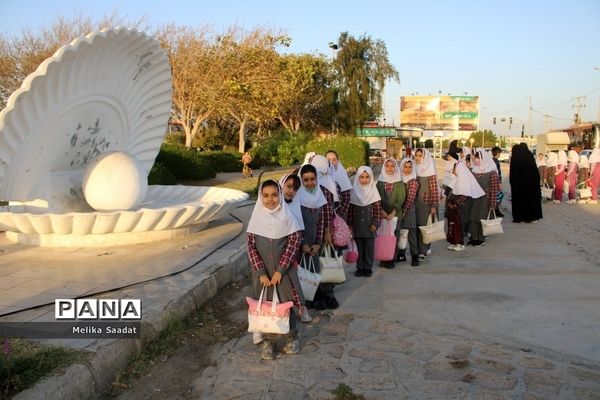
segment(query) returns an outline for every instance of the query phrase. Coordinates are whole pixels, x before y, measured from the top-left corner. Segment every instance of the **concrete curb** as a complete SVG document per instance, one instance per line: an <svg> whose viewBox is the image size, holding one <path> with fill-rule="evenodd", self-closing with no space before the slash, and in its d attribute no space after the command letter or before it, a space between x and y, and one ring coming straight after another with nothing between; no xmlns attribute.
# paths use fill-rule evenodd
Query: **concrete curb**
<svg viewBox="0 0 600 400"><path fill-rule="evenodd" d="M148 312L144 311L144 321L142 325L142 338L129 340L98 340L92 344L94 354L88 361L68 366L63 374L50 376L40 381L34 386L19 393L12 398L18 400L35 399L62 400L99 398L111 383L116 373L126 367L129 360L141 352L142 346L155 339L174 317L185 317L215 295L219 289L231 282L241 280L248 272L248 261L244 237L237 239L229 245L220 249L190 270L169 278L118 292L122 296L132 297L139 296L143 293L144 297L153 296L155 303ZM171 292L165 295L164 284L171 285Z"/></svg>

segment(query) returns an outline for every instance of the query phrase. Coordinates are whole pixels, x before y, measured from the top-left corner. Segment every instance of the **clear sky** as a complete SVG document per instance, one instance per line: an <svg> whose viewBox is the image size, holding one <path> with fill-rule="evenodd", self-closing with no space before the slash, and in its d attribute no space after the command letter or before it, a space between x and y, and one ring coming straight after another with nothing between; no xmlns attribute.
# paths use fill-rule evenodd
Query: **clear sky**
<svg viewBox="0 0 600 400"><path fill-rule="evenodd" d="M569 126L574 112L575 97L583 96L581 114L586 121L600 121L600 1L596 0L511 0L497 1L475 0L415 0L411 1L353 0L334 1L212 0L208 1L96 0L1 0L0 31L10 36L18 35L22 29L35 30L43 26L49 26L57 16L69 17L80 14L99 18L116 10L120 16L134 20L146 15L150 25L174 22L191 26L209 24L222 29L234 24L249 28L259 25L283 29L292 39L291 52L315 52L332 55L327 43L338 39L340 32L347 31L356 37L365 34L386 43L390 60L400 73L401 84L388 84L385 95L386 123L399 123L400 96L416 94L480 95L481 128L492 129L496 134L520 135L520 122L528 124L530 96L534 110L532 114L532 133L541 133L546 127L557 128ZM492 118L511 117L515 120L511 131L506 124L492 125Z"/></svg>

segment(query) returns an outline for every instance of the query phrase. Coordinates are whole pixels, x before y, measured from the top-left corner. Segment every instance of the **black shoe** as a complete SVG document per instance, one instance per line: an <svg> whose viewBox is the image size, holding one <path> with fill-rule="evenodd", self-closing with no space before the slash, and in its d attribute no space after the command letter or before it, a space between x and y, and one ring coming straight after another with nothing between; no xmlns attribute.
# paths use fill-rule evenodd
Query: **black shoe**
<svg viewBox="0 0 600 400"><path fill-rule="evenodd" d="M471 239L471 241L470 239L467 243L467 245L474 246L476 242L476 241Z"/></svg>
<svg viewBox="0 0 600 400"><path fill-rule="evenodd" d="M363 276L363 270L361 269L357 269L355 272L355 276L358 277Z"/></svg>
<svg viewBox="0 0 600 400"><path fill-rule="evenodd" d="M411 266L416 267L420 266L419 265L419 261L417 257L413 257L411 262Z"/></svg>
<svg viewBox="0 0 600 400"><path fill-rule="evenodd" d="M372 275L372 270L364 270L363 272L363 276L366 277L371 277Z"/></svg>
<svg viewBox="0 0 600 400"><path fill-rule="evenodd" d="M402 256L398 256L396 260L398 262L405 262L407 261L407 257L404 255L400 255Z"/></svg>
<svg viewBox="0 0 600 400"><path fill-rule="evenodd" d="M335 297L331 297L324 302L325 304L327 309L336 309L339 307L339 303Z"/></svg>
<svg viewBox="0 0 600 400"><path fill-rule="evenodd" d="M309 309L314 308L313 303L313 301L305 301L305 306Z"/></svg>
<svg viewBox="0 0 600 400"><path fill-rule="evenodd" d="M395 268L395 265L393 261L384 261L386 262L381 262L380 266L387 269L391 269Z"/></svg>
<svg viewBox="0 0 600 400"><path fill-rule="evenodd" d="M480 247L484 245L484 241L478 240L474 240L471 245L474 247Z"/></svg>
<svg viewBox="0 0 600 400"><path fill-rule="evenodd" d="M313 308L317 310L325 310L327 307L325 301L321 300L315 300L317 301L313 301Z"/></svg>

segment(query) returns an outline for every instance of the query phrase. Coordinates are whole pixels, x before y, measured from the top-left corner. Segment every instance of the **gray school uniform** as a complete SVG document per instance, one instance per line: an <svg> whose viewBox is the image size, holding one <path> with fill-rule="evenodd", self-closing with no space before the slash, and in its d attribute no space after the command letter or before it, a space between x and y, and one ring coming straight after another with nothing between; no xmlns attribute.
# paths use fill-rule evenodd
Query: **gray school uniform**
<svg viewBox="0 0 600 400"><path fill-rule="evenodd" d="M265 266L268 277L272 277L288 242L287 236L277 239L270 239L259 235L255 235L256 248ZM282 302L293 301L293 280L298 281L297 273L294 267L290 265L282 276L281 283L277 286L279 301ZM255 300L259 298L262 288L259 277L260 275L257 271L253 271L253 291ZM296 335L296 318L293 308L290 315L290 335ZM273 286L267 288L267 299L271 302L273 293Z"/></svg>
<svg viewBox="0 0 600 400"><path fill-rule="evenodd" d="M323 245L323 243L316 243L317 238L318 220L320 212L320 209L312 209L302 206L300 207L305 228L304 233L304 238L302 244L307 244L311 245L316 244ZM318 289L318 294L322 295L326 298L330 298L334 296L334 284L328 283L320 283ZM319 253L318 255L312 256L315 272L320 273ZM302 253L302 257L305 258L306 265L308 265L308 259L306 254ZM315 299L318 297L315 294Z"/></svg>
<svg viewBox="0 0 600 400"><path fill-rule="evenodd" d="M478 240L482 241L485 240L482 229L480 220L487 218L489 210L489 200L486 194L485 196L470 200L472 204L469 216L469 230L472 240ZM487 193L490 183L492 172L474 175L477 181L483 190Z"/></svg>
<svg viewBox="0 0 600 400"><path fill-rule="evenodd" d="M429 189L429 176L425 177L417 177L419 183L419 187L415 201L415 209L417 226L426 226L429 218L431 206L424 201L424 195ZM418 248L419 254L425 254L430 247L430 244L424 244L422 241L422 236L419 230L418 235ZM439 209L436 214L439 219Z"/></svg>
<svg viewBox="0 0 600 400"><path fill-rule="evenodd" d="M371 232L369 227L373 224L372 220L373 204L362 206L352 204L352 222L353 236L357 245L357 247L359 258L356 263L357 269L362 270L372 270L374 261L374 245L376 234L376 232Z"/></svg>
<svg viewBox="0 0 600 400"><path fill-rule="evenodd" d="M417 221L416 217L415 204L413 204L411 208L407 210L402 219L399 219L399 229L409 229L408 243L409 241L407 248L410 248L411 256L418 256L418 232ZM407 185L406 183L408 193L408 182ZM416 198L415 201L416 204Z"/></svg>

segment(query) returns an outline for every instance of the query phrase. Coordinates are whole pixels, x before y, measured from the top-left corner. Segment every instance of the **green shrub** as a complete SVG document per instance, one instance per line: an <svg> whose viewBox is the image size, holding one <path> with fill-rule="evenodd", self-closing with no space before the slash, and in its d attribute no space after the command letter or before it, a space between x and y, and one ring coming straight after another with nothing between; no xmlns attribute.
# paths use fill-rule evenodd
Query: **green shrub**
<svg viewBox="0 0 600 400"><path fill-rule="evenodd" d="M148 179L148 185L172 185L176 184L176 179L169 169L159 162L155 162L149 174Z"/></svg>
<svg viewBox="0 0 600 400"><path fill-rule="evenodd" d="M306 144L313 137L312 133L304 132L291 133L287 131L283 130L274 133L260 145L250 150L253 159L252 168L258 168L262 166L289 166L302 161L306 150Z"/></svg>
<svg viewBox="0 0 600 400"><path fill-rule="evenodd" d="M357 137L338 136L324 139L316 139L308 142L305 149L307 152L312 151L317 152L315 153L323 155L329 150L335 150L345 168L351 167L356 168L363 165L369 165L369 143Z"/></svg>
<svg viewBox="0 0 600 400"><path fill-rule="evenodd" d="M218 172L240 172L243 167L241 160L242 155L238 152L234 153L221 151L208 151L204 152L200 152L199 154L201 158L209 162L213 169Z"/></svg>
<svg viewBox="0 0 600 400"><path fill-rule="evenodd" d="M214 178L216 173L209 160L204 158L194 149L190 150L183 146L163 143L160 151L155 161L158 162L168 169L177 180L202 180Z"/></svg>

